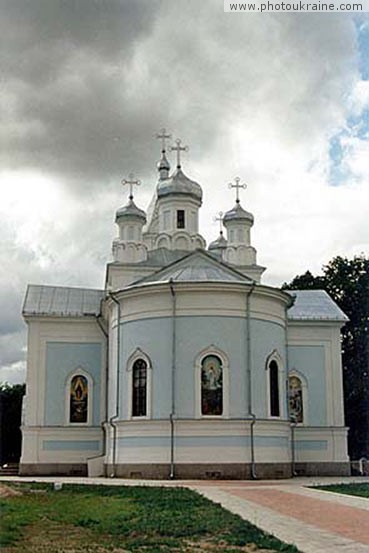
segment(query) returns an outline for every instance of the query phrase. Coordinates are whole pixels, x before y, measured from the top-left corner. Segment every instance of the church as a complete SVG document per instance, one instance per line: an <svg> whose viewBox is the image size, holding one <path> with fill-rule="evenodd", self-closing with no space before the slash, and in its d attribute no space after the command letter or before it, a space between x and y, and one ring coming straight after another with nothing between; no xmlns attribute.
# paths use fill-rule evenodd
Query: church
<svg viewBox="0 0 369 553"><path fill-rule="evenodd" d="M22 434L23 438L20 475L76 475L160 479L238 479L287 478L297 475L348 475L347 429L344 425L340 330L348 319L325 291L287 291L262 284L263 267L257 264L257 253L250 238L255 216L241 206L239 192L244 186L237 177L232 185L236 198L234 206L220 216L221 235L207 246L199 228L199 213L203 195L201 185L187 176L181 166L183 147L180 140L167 147L170 136L164 130L157 135L162 144L153 197L147 212L136 205L135 186L140 183L131 175L123 182L129 189L128 203L116 211L117 236L112 245L112 261L107 264L104 290L37 285L28 285L22 313L28 327L27 389L23 407ZM171 172L169 151L176 155L175 169Z"/></svg>

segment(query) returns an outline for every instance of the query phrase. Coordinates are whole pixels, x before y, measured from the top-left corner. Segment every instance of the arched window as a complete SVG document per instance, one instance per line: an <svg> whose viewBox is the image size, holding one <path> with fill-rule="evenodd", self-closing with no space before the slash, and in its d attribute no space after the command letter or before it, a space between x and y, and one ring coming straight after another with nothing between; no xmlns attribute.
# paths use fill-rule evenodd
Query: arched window
<svg viewBox="0 0 369 553"><path fill-rule="evenodd" d="M279 370L277 362L273 359L269 364L269 380L270 402L270 416L280 417L280 410L279 387Z"/></svg>
<svg viewBox="0 0 369 553"><path fill-rule="evenodd" d="M289 412L291 421L300 424L304 422L305 415L304 402L305 402L304 391L305 386L301 379L295 375L291 375L289 378Z"/></svg>
<svg viewBox="0 0 369 553"><path fill-rule="evenodd" d="M223 369L221 359L215 355L208 355L202 359L201 366L201 415L223 415Z"/></svg>
<svg viewBox="0 0 369 553"><path fill-rule="evenodd" d="M89 398L88 381L84 375L80 374L76 374L70 381L69 398L69 423L87 423L88 421Z"/></svg>
<svg viewBox="0 0 369 553"><path fill-rule="evenodd" d="M132 416L134 417L147 416L147 364L145 360L141 358L137 358L133 364L132 373Z"/></svg>

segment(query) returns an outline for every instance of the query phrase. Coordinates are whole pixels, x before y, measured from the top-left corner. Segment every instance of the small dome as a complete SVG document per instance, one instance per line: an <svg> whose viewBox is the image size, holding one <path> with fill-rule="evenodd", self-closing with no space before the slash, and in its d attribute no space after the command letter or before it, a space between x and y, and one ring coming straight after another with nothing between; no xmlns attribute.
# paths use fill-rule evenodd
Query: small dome
<svg viewBox="0 0 369 553"><path fill-rule="evenodd" d="M226 223L233 220L247 220L251 222L252 223L254 222L254 218L252 214L246 211L241 207L240 203L236 203L236 204L232 209L225 213L224 217L223 218L223 223Z"/></svg>
<svg viewBox="0 0 369 553"><path fill-rule="evenodd" d="M131 198L129 202L126 206L121 207L117 210L116 215L116 221L124 217L133 217L137 218L142 219L145 224L146 220L146 213L142 210L138 208L135 204Z"/></svg>
<svg viewBox="0 0 369 553"><path fill-rule="evenodd" d="M159 171L165 170L169 171L170 169L170 165L168 160L165 154L165 151L163 151L162 154L160 161L157 163L157 167Z"/></svg>
<svg viewBox="0 0 369 553"><path fill-rule="evenodd" d="M208 249L209 251L219 249L225 249L227 246L227 241L224 237L222 232L219 237L214 241L209 244Z"/></svg>
<svg viewBox="0 0 369 553"><path fill-rule="evenodd" d="M202 198L202 190L200 185L186 176L180 168L177 169L172 176L160 182L159 183L157 191L158 195L158 198L174 194L190 195L199 200L203 199Z"/></svg>

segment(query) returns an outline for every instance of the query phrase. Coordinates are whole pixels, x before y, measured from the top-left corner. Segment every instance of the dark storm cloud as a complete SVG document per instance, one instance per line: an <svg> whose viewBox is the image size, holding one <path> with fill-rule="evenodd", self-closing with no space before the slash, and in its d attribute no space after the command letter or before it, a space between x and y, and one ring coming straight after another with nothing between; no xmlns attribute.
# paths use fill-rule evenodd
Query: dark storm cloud
<svg viewBox="0 0 369 553"><path fill-rule="evenodd" d="M75 177L88 188L90 180L100 180L110 173L121 170L122 157L129 161L137 156L132 147L132 138L142 138L142 128L147 122L148 113L143 110L128 109L124 96L130 76L127 71L135 46L142 36L150 32L158 5L156 0L136 1L97 1L89 0L72 2L41 0L24 1L12 0L2 4L0 29L2 86L0 91L1 113L1 165L13 168L26 167L63 174L63 178Z"/></svg>

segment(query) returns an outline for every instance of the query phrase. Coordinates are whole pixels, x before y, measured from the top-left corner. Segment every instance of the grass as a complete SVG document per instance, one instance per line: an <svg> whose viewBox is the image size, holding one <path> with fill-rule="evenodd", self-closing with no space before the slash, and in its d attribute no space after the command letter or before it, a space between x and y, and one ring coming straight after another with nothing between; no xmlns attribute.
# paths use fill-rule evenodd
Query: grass
<svg viewBox="0 0 369 553"><path fill-rule="evenodd" d="M195 552L199 551L233 553L262 549L288 553L295 553L299 550L283 543L214 503L192 491L184 488L95 486L64 485L62 490L56 491L51 485L19 484L16 489L22 494L0 499L0 548L3 553L20 551L55 552L71 551L101 552L112 551L142 553ZM245 547L254 543L255 549Z"/></svg>
<svg viewBox="0 0 369 553"><path fill-rule="evenodd" d="M369 498L369 483L352 483L350 484L342 484L322 486L317 487L317 489L338 493L349 495L358 496L366 498Z"/></svg>

